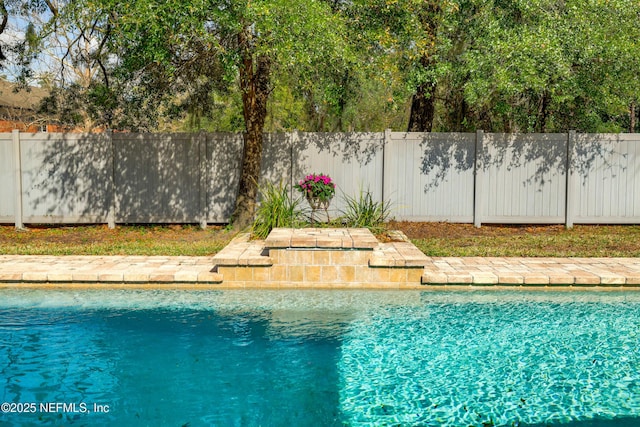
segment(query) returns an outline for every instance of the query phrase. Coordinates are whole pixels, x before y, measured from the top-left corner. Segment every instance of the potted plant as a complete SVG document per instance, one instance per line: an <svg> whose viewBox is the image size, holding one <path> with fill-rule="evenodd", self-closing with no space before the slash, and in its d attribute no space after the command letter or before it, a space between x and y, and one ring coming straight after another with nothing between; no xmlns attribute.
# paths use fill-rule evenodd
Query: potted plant
<svg viewBox="0 0 640 427"><path fill-rule="evenodd" d="M299 190L305 197L312 209L311 219L313 224L314 220L314 214L315 210L322 208L327 215L327 219L329 219L328 208L331 201L335 193L336 185L329 176L322 173L319 174L313 173L306 176L295 185L295 188Z"/></svg>

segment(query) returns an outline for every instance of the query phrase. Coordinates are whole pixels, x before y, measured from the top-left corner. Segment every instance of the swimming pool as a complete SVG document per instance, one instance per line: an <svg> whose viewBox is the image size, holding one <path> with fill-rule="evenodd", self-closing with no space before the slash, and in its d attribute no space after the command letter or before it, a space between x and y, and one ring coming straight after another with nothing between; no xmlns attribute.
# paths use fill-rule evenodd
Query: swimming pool
<svg viewBox="0 0 640 427"><path fill-rule="evenodd" d="M542 292L285 291L242 291L56 290L0 289L0 377L1 425L24 425L315 426L340 425L363 426L397 425L404 426L614 426L640 425L640 292Z"/></svg>

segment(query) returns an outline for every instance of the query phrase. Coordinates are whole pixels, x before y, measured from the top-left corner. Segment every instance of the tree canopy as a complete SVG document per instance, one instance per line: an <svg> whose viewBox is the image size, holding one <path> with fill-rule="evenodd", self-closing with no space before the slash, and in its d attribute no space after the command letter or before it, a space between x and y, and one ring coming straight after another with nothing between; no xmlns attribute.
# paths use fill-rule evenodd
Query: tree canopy
<svg viewBox="0 0 640 427"><path fill-rule="evenodd" d="M633 0L132 0L31 0L27 2L0 1L4 25L14 17L28 22L21 41L0 46L25 70L22 76L37 77L54 91L42 111L68 125L133 130L200 129L242 131L245 136L245 155L235 219L245 225L253 212L264 131L379 131L384 129L426 131L563 132L637 131L640 90L640 3ZM59 57L57 70L29 69L35 58L45 54Z"/></svg>
<svg viewBox="0 0 640 427"><path fill-rule="evenodd" d="M25 21L21 43L1 43L3 53L11 56L12 65L27 65L39 55L60 56L58 69L34 69L27 76L64 91L66 95L47 105L47 111L63 121L87 127L98 126L141 130L188 129L244 130L249 118L243 100L242 71L250 51L254 68L269 69L265 130L352 131L394 130L555 132L572 129L587 132L637 130L640 48L640 4L631 0L392 0L313 1L117 0L31 0L27 2L0 0L4 23L18 16ZM79 108L83 114L70 114Z"/></svg>

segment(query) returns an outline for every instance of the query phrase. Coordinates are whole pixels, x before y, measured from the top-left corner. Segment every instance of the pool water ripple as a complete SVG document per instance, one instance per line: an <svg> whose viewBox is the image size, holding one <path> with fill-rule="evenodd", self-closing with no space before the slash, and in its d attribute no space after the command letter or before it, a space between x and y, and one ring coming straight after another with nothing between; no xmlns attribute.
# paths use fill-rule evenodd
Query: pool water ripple
<svg viewBox="0 0 640 427"><path fill-rule="evenodd" d="M342 409L353 420L352 425L422 425L445 426L478 425L539 425L621 417L637 417L640 413L639 305L635 303L601 304L587 303L521 302L497 303L428 304L421 307L401 307L381 312L358 323L354 323L344 341L340 366L343 383L341 394Z"/></svg>
<svg viewBox="0 0 640 427"><path fill-rule="evenodd" d="M528 426L611 427L640 425L640 292L517 292L263 291L70 291L14 289L0 292L0 398L5 402L85 402L111 405L109 414L0 414L0 425L31 426L122 425L257 426L261 425L330 426Z"/></svg>

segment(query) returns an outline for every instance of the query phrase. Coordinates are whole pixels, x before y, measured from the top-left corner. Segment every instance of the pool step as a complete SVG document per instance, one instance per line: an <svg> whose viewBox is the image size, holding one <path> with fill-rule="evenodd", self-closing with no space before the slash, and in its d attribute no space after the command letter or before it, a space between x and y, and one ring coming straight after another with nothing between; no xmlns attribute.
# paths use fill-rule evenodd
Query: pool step
<svg viewBox="0 0 640 427"><path fill-rule="evenodd" d="M423 268L428 264L429 258L426 256L410 242L400 242L380 243L378 247L374 250L369 262L370 267L395 267L418 268Z"/></svg>
<svg viewBox="0 0 640 427"><path fill-rule="evenodd" d="M241 233L236 237L224 248L213 257L214 264L217 266L269 266L273 265L273 261L265 250L263 241L250 241L250 233Z"/></svg>

